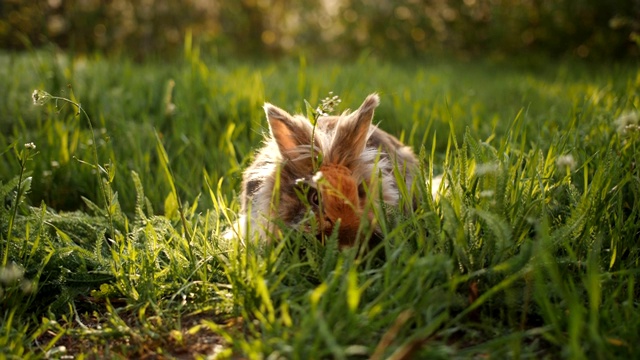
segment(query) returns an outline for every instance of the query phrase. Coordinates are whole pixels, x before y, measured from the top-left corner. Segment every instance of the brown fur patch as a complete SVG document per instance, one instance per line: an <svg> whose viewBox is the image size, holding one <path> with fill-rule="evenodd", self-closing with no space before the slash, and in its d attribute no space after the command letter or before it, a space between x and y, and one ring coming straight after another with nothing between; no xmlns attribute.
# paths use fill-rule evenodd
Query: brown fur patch
<svg viewBox="0 0 640 360"><path fill-rule="evenodd" d="M333 164L328 164L320 167L323 180L320 180L318 186L321 192L322 210L319 219L322 228L325 234L331 234L335 225L340 223L339 234L339 241L341 246L347 246L352 245L357 241L356 237L360 224L361 211L359 207L360 201L358 194L358 185L350 170L344 166Z"/></svg>

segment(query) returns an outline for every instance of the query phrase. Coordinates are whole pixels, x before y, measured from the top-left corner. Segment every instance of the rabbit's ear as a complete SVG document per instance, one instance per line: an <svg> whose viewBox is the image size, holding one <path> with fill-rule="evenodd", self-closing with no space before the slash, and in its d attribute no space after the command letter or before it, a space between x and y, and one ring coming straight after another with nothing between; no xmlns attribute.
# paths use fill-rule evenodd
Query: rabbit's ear
<svg viewBox="0 0 640 360"><path fill-rule="evenodd" d="M368 139L375 108L379 105L379 96L375 93L368 96L358 110L352 114L338 122L338 123L332 143L330 159L333 163L344 165L350 167L356 162L362 153L366 145Z"/></svg>
<svg viewBox="0 0 640 360"><path fill-rule="evenodd" d="M286 158L296 157L297 148L302 145L310 145L313 131L312 125L305 119L292 116L285 111L267 102L264 107L269 124L272 136L277 144L281 154Z"/></svg>

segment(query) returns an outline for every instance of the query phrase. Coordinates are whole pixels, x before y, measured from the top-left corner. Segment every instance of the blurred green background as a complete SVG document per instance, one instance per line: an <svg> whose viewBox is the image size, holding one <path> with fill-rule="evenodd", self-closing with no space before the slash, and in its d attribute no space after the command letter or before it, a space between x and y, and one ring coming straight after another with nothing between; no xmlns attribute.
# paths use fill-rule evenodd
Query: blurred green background
<svg viewBox="0 0 640 360"><path fill-rule="evenodd" d="M167 0L36 0L32 1L4 0L0 4L0 47L7 49L30 49L53 44L73 54L98 51L116 55L125 54L134 58L165 57L179 54L185 39L192 38L213 57L223 58L250 57L278 57L303 53L310 57L348 59L364 53L387 59L419 58L428 54L454 56L465 58L476 56L503 57L517 55L572 56L597 60L639 58L640 28L640 0L314 0L224 0L218 1L196 0L179 1Z"/></svg>

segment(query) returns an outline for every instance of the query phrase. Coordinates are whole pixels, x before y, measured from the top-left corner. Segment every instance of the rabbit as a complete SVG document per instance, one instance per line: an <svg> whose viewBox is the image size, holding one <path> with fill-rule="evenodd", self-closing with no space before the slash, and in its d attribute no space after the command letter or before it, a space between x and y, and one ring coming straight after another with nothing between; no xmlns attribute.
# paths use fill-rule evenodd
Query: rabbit
<svg viewBox="0 0 640 360"><path fill-rule="evenodd" d="M372 124L375 109L379 104L379 96L375 93L368 96L354 113L346 112L339 116L323 116L318 118L315 128L307 118L300 115L293 116L268 102L264 107L270 130L263 147L258 150L254 160L243 173L241 196L240 233L246 235L257 235L264 238L278 229L277 222L302 231L311 231L307 215L310 206L317 223L317 237L322 240L337 230L339 248L351 247L364 240L364 235L359 233L362 219L373 220L373 213L366 208L367 201L382 202L391 206L399 206L400 193L394 172L394 167L399 171L407 189L411 188L420 163L412 149L402 143L396 138ZM251 234L246 234L246 226L251 226Z"/></svg>

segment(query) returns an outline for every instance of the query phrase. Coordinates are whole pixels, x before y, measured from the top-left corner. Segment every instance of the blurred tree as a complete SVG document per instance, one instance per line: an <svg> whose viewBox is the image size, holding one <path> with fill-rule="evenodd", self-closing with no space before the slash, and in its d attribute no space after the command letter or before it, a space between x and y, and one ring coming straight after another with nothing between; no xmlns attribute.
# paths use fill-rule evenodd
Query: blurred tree
<svg viewBox="0 0 640 360"><path fill-rule="evenodd" d="M163 0L113 0L109 1L93 0L38 0L34 1L4 0L0 5L0 42L3 48L17 49L45 44L51 42L63 48L78 52L102 51L109 53L125 53L135 57L141 57L151 54L165 54L174 52L182 41L186 28L192 28L202 32L216 31L209 19L214 19L218 7L203 1L189 0L180 2Z"/></svg>
<svg viewBox="0 0 640 360"><path fill-rule="evenodd" d="M541 52L550 55L576 54L581 57L612 58L627 56L638 56L638 46L631 41L629 28L609 26L612 20L623 17L626 24L637 24L640 20L640 0L634 0L476 0L404 0L394 1L344 0L341 12L343 16L335 18L345 30L334 41L357 47L367 46L397 55L415 55L429 51L440 51L464 54L494 53L508 55L526 52Z"/></svg>
<svg viewBox="0 0 640 360"><path fill-rule="evenodd" d="M0 48L21 49L51 43L72 51L122 53L139 58L151 55L166 56L178 52L188 30L204 45L215 47L222 56L247 56L282 55L297 51L304 51L319 57L343 57L356 56L366 48L382 57L392 58L421 56L426 53L446 53L460 55L492 54L507 55L536 52L554 56L572 54L580 57L603 58L637 57L640 40L640 0L319 0L304 0L293 2L282 0L187 0L179 2L168 0L36 0L32 1L4 0L0 3Z"/></svg>

